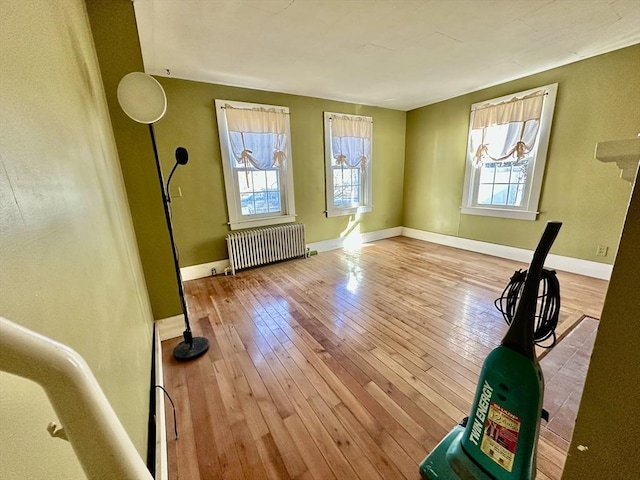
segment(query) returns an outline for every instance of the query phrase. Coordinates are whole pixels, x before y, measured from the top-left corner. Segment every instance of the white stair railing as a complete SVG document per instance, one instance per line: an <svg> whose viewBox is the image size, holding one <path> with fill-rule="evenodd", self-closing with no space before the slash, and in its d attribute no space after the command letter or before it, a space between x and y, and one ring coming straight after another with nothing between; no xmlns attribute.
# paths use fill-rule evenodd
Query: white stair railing
<svg viewBox="0 0 640 480"><path fill-rule="evenodd" d="M84 359L73 350L60 343L0 317L0 370L32 380L43 387L63 427L62 431L53 426L48 428L51 435L68 439L88 479L151 480L151 475L112 408Z"/></svg>

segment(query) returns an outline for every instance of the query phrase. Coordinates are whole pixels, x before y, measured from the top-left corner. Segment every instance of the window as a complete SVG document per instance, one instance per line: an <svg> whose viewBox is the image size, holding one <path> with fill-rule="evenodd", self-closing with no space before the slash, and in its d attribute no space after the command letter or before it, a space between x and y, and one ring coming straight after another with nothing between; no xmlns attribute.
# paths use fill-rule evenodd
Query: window
<svg viewBox="0 0 640 480"><path fill-rule="evenodd" d="M536 219L557 89L557 83L475 104L471 108L466 167L462 207L462 213L530 220Z"/></svg>
<svg viewBox="0 0 640 480"><path fill-rule="evenodd" d="M254 104L221 100L215 100L230 226L231 230L253 227L293 222L295 217L292 168L291 164L289 110L285 107Z"/></svg>
<svg viewBox="0 0 640 480"><path fill-rule="evenodd" d="M325 126L325 158L326 180L326 214L330 217L371 211L372 207L371 198L371 172L373 121L371 117L350 115L325 112L324 116Z"/></svg>

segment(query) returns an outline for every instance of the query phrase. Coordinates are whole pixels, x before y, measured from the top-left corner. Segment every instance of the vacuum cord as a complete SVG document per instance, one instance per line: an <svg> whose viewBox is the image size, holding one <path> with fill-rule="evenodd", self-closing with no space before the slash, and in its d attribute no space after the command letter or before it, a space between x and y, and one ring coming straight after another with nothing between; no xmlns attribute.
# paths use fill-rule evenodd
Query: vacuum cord
<svg viewBox="0 0 640 480"><path fill-rule="evenodd" d="M560 304L560 287L555 270L543 269L538 294L538 303L536 311L534 330L534 341L540 348L552 348L556 342L555 330L558 323ZM511 325L515 312L517 303L523 289L527 271L518 270L514 274L500 296L494 303L496 307L500 312L508 325ZM551 343L543 344L551 338Z"/></svg>

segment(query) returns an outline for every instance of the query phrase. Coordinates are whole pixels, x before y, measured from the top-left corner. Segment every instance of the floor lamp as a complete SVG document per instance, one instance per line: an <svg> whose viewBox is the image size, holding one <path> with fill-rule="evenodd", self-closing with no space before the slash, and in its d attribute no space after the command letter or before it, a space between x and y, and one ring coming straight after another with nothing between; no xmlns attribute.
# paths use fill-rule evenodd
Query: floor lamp
<svg viewBox="0 0 640 480"><path fill-rule="evenodd" d="M169 177L169 181L165 184L157 149L153 125L164 116L167 106L166 96L164 90L158 81L151 76L140 72L133 72L124 76L118 86L117 95L120 106L127 116L139 123L148 125L151 137L158 178L162 194L165 217L171 243L175 272L178 285L178 292L184 317L185 327L183 334L184 340L174 348L173 355L177 360L184 361L195 359L205 353L209 347L209 341L203 337L193 337L190 326L187 307L185 300L182 280L176 246L174 239L170 207L169 183L174 172L178 165L185 165L188 160L188 152L181 146L176 151L176 162Z"/></svg>

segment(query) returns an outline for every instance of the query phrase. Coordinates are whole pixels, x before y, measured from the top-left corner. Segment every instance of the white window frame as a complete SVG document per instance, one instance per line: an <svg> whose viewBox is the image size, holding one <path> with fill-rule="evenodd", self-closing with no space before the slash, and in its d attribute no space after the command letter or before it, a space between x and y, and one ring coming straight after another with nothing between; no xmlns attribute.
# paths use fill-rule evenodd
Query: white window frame
<svg viewBox="0 0 640 480"><path fill-rule="evenodd" d="M471 109L467 147L465 174L461 212L467 214L527 220L536 220L547 155L552 121L557 93L558 84L556 83L472 104ZM477 204L477 196L479 181L480 169L475 166L475 162L470 148L471 134L475 110L489 104L494 104L507 101L516 97L520 98L541 90L545 90L545 98L541 114L539 131L537 140L533 150L534 158L528 162L527 179L523 204L518 207L481 205Z"/></svg>
<svg viewBox="0 0 640 480"><path fill-rule="evenodd" d="M334 206L333 166L331 132L331 115L337 115L347 117L351 117L364 118L370 120L373 124L373 118L368 116L329 112L324 112L325 159L325 182L326 204L326 217L332 217L350 215L372 211L372 170L373 148L373 132L370 139L371 149L371 154L366 165L362 183L361 202L347 206L340 207Z"/></svg>
<svg viewBox="0 0 640 480"><path fill-rule="evenodd" d="M295 208L291 146L289 111L288 107L216 99L215 104L223 168L230 229L234 230L281 224L295 222ZM249 215L243 214L240 199L240 189L237 176L233 168L234 162L230 144L227 120L224 109L225 105L244 109L259 108L264 109L275 108L287 114L286 127L287 143L285 168L280 173L280 188L282 212L277 214L253 214Z"/></svg>

